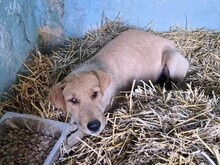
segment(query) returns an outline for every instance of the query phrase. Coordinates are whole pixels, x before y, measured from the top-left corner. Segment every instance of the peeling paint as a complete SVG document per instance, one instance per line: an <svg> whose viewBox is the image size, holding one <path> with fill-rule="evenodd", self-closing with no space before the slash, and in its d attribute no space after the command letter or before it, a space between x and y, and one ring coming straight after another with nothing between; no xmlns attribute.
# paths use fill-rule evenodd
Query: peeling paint
<svg viewBox="0 0 220 165"><path fill-rule="evenodd" d="M21 7L18 1L16 0L12 0L14 1L9 1L9 7L6 8L7 14L10 15L16 13L20 13L21 11Z"/></svg>
<svg viewBox="0 0 220 165"><path fill-rule="evenodd" d="M29 0L11 0L9 1L0 1L0 76L0 96L4 89L8 88L11 83L15 81L16 75L18 71L21 67L23 62L29 55L29 51L33 48L36 43L37 39L37 33L36 35L37 28L35 22L35 16L33 13L34 2Z"/></svg>
<svg viewBox="0 0 220 165"><path fill-rule="evenodd" d="M11 34L10 36L9 32L7 32L4 26L0 25L0 49L1 53L5 54L9 52L12 52L11 47L12 47Z"/></svg>
<svg viewBox="0 0 220 165"><path fill-rule="evenodd" d="M44 1L40 0L36 0L36 5L37 5L35 10L36 20L38 24L38 27L47 26L48 26L51 28L56 28L60 27L63 28L63 12L64 14L63 7L63 0L48 0Z"/></svg>
<svg viewBox="0 0 220 165"><path fill-rule="evenodd" d="M48 10L56 10L59 18L61 19L59 20L64 20L62 19L63 15L63 2L60 0L49 0L50 2L50 9Z"/></svg>

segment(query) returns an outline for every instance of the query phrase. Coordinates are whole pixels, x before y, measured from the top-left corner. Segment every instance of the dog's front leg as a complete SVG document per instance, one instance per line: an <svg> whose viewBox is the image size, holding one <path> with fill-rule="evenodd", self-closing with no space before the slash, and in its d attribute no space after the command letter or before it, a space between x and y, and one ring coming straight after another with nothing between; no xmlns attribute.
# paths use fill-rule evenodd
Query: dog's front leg
<svg viewBox="0 0 220 165"><path fill-rule="evenodd" d="M78 139L82 139L85 135L78 127L77 125L71 117L70 125L71 123L71 127L68 134L66 138L66 144L70 147L71 147L76 144L81 140Z"/></svg>

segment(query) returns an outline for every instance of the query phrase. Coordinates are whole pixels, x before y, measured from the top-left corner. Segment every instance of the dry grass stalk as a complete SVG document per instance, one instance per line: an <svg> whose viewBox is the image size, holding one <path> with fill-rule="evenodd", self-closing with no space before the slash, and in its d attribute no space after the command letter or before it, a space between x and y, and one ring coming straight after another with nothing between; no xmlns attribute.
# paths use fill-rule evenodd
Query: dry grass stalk
<svg viewBox="0 0 220 165"><path fill-rule="evenodd" d="M83 139L82 142L70 149L64 145L61 147L62 155L59 161L62 164L107 164L111 165L132 164L193 164L220 164L220 158L219 153L220 147L220 103L219 99L220 89L220 32L206 31L201 29L190 31L179 29L173 29L172 31L158 34L175 41L176 46L189 60L191 65L189 73L183 86L179 88L176 87L169 91L163 88L144 82L139 86L127 92L122 92L119 98L124 98L118 101L119 106L112 112L107 112L106 117L108 122L106 128L99 137L88 137ZM88 33L84 39L78 40L68 40L65 46L47 56L42 56L38 51L26 64L30 74L24 75L19 75L19 83L11 87L15 94L10 96L8 100L2 102L0 112L3 113L3 109L7 109L24 113L36 114L46 118L59 119L62 114L59 110L55 109L48 104L47 97L50 86L68 74L75 66L91 57L105 45L122 31L128 28L116 22L107 22L102 28L92 33Z"/></svg>

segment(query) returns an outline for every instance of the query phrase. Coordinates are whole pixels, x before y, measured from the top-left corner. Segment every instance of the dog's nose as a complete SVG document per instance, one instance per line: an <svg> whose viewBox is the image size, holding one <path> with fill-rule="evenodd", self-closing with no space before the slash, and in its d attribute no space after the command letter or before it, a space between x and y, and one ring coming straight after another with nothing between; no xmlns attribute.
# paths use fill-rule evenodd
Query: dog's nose
<svg viewBox="0 0 220 165"><path fill-rule="evenodd" d="M88 128L91 132L95 132L99 130L101 125L101 122L99 120L95 119L95 120L89 122L87 126Z"/></svg>

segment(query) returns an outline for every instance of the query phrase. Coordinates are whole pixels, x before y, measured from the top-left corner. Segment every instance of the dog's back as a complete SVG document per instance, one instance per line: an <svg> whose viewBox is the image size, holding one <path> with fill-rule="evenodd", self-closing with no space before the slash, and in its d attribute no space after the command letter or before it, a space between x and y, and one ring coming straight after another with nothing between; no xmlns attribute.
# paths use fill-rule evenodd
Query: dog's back
<svg viewBox="0 0 220 165"><path fill-rule="evenodd" d="M150 79L154 82L158 79L163 69L162 64L162 53L166 47L173 47L172 42L166 39L156 35L139 30L129 30L122 33L117 37L109 43L102 49L98 52L94 58L98 60L102 63L106 65L107 72L109 72L119 88L125 86L129 82L133 81L133 79L141 79L146 81Z"/></svg>

